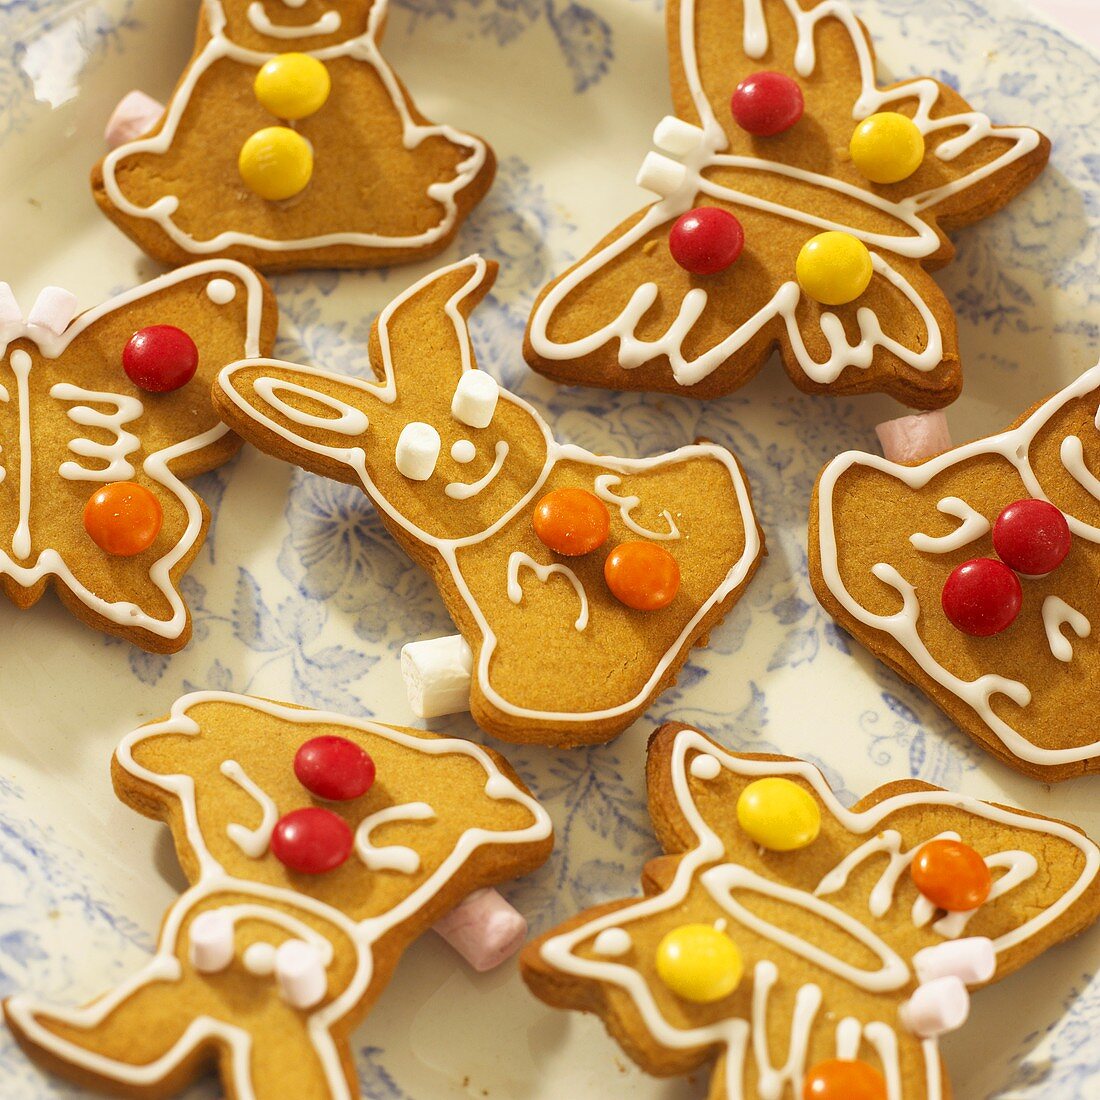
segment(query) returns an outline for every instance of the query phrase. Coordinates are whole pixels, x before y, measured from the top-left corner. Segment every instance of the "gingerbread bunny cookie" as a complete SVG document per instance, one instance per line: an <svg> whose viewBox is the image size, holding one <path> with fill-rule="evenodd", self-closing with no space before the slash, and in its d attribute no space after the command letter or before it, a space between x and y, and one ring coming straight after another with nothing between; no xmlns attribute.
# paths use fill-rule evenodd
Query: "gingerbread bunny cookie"
<svg viewBox="0 0 1100 1100"><path fill-rule="evenodd" d="M224 369L213 398L225 421L260 448L315 472L363 487L398 542L433 576L463 639L406 647L406 664L418 710L424 716L470 707L479 724L505 740L570 745L607 741L626 728L675 677L689 652L729 610L754 572L764 548L746 483L735 458L725 449L703 442L648 459L615 459L557 443L537 411L476 368L465 318L490 287L496 267L477 256L432 273L384 308L375 325L369 352L378 380L366 381L270 360L244 361Z"/></svg>
<svg viewBox="0 0 1100 1100"><path fill-rule="evenodd" d="M123 1096L171 1096L215 1063L232 1100L352 1100L360 1095L348 1035L376 1001L407 945L470 892L531 870L548 857L553 843L550 820L499 755L467 742L221 692L199 692L178 700L168 719L139 728L122 742L112 762L116 791L129 806L169 823L183 869L193 884L164 918L157 954L143 970L113 992L74 1012L49 1009L21 996L4 1005L9 1026L29 1055L80 1084Z"/></svg>
<svg viewBox="0 0 1100 1100"><path fill-rule="evenodd" d="M659 200L626 220L542 292L531 315L524 353L533 369L563 383L672 392L709 399L748 383L778 345L790 381L806 392L845 395L882 391L915 408L936 408L955 400L962 384L954 314L927 271L949 262L954 250L945 234L999 210L1037 175L1048 159L1049 142L1033 129L994 126L949 87L928 77L879 88L870 38L845 0L670 0L666 7L674 113L660 123L637 180Z"/></svg>
<svg viewBox="0 0 1100 1100"><path fill-rule="evenodd" d="M163 115L149 132L114 149L93 171L92 184L99 207L148 254L161 262L178 265L198 255L226 255L269 271L316 267L372 267L420 259L445 249L463 219L489 188L496 163L483 140L424 119L378 50L388 0L203 0L195 53ZM126 129L114 119L111 131Z"/></svg>
<svg viewBox="0 0 1100 1100"><path fill-rule="evenodd" d="M1093 922L1100 911L1100 848L1070 825L907 780L882 787L846 810L815 767L789 757L732 755L696 729L673 724L662 727L650 742L647 773L650 814L666 856L652 861L644 871L645 898L612 902L581 914L527 947L520 961L533 993L551 1005L597 1012L627 1053L650 1073L685 1074L714 1059L710 1100L943 1100L951 1094L936 1039L966 1022L970 988L1000 979Z"/></svg>
<svg viewBox="0 0 1100 1100"><path fill-rule="evenodd" d="M0 493L0 586L11 601L23 609L33 606L51 584L72 613L92 627L156 652L174 652L187 644L192 629L179 587L180 579L202 546L209 518L205 505L180 481L224 464L242 442L218 420L210 404L210 383L216 371L243 354L264 354L273 348L278 314L270 288L253 270L233 261L209 260L163 275L73 319L76 298L59 288L46 288L25 319L8 285L0 283Z"/></svg>
<svg viewBox="0 0 1100 1100"><path fill-rule="evenodd" d="M1100 638L1092 627L1100 618L1100 369L1099 365L1027 414L1008 431L953 449L911 466L852 450L838 457L821 472L814 495L809 527L809 568L815 594L840 624L900 674L920 687L964 730L1013 768L1048 781L1100 771Z"/></svg>

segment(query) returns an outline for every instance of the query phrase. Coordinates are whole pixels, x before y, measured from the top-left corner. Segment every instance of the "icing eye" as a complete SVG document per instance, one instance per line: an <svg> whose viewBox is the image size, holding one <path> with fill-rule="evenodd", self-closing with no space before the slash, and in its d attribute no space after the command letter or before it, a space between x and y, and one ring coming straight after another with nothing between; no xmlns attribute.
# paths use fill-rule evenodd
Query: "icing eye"
<svg viewBox="0 0 1100 1100"><path fill-rule="evenodd" d="M610 590L620 602L636 610L649 611L662 609L672 602L680 588L680 570L675 558L665 549L652 543L640 541L621 543L607 557L604 568L605 579Z"/></svg>
<svg viewBox="0 0 1100 1100"><path fill-rule="evenodd" d="M802 248L796 260L796 277L801 288L808 297L824 305L835 306L847 304L861 296L869 286L873 273L873 265L867 246L851 234L839 231L828 231L811 238Z"/></svg>
<svg viewBox="0 0 1100 1100"><path fill-rule="evenodd" d="M992 537L995 550L999 556L1009 567L1026 576L1042 576L1050 573L1064 561L1072 546L1072 536L1065 515L1050 502L1037 499L1024 499L1008 505L1000 514L994 524Z"/></svg>
<svg viewBox="0 0 1100 1100"><path fill-rule="evenodd" d="M743 961L741 952L730 936L711 925L696 923L684 925L667 933L658 946L656 956L657 973L662 982L680 997L693 1003L706 1004L720 1000L732 993L739 986L743 973Z"/></svg>
<svg viewBox="0 0 1100 1100"><path fill-rule="evenodd" d="M803 1079L802 1100L887 1100L888 1094L884 1077L878 1070L864 1061L832 1059L817 1064L810 1069Z"/></svg>
<svg viewBox="0 0 1100 1100"><path fill-rule="evenodd" d="M362 748L345 738L331 735L313 738L302 744L294 758L295 775L304 787L319 798L334 801L346 801L358 798L370 790L375 778L375 766L373 760Z"/></svg>
<svg viewBox="0 0 1100 1100"><path fill-rule="evenodd" d="M729 267L740 257L744 244L744 231L740 222L731 212L715 207L702 207L686 212L677 219L669 232L669 249L676 263L690 273L697 275L715 275Z"/></svg>
<svg viewBox="0 0 1100 1100"><path fill-rule="evenodd" d="M86 532L101 550L113 556L128 557L142 553L154 543L161 529L163 517L160 503L150 490L135 482L115 482L102 487L89 498L83 513L83 521Z"/></svg>
<svg viewBox="0 0 1100 1100"><path fill-rule="evenodd" d="M464 439L459 439L452 445L450 453L453 460L458 463L462 464L466 464L472 461L476 456L476 447L472 441Z"/></svg>
<svg viewBox="0 0 1100 1100"><path fill-rule="evenodd" d="M199 353L194 341L186 332L172 325L156 325L141 329L133 334L123 349L122 364L125 372L132 382L143 390L155 393L174 391L186 385L195 375L199 362ZM208 294L219 279L208 285ZM226 283L231 292L235 292L232 283Z"/></svg>
<svg viewBox="0 0 1100 1100"><path fill-rule="evenodd" d="M279 125L262 129L252 134L242 146L238 160L239 173L246 186L261 198L270 201L286 200L302 192L310 181L313 170L313 152L309 141L294 130Z"/></svg>
<svg viewBox="0 0 1100 1100"><path fill-rule="evenodd" d="M481 370L469 370L462 375L457 385L453 396L451 408L452 415L460 422L477 429L485 428L491 423L499 397L499 386L492 376Z"/></svg>
<svg viewBox="0 0 1100 1100"><path fill-rule="evenodd" d="M821 813L817 802L803 787L783 777L767 777L748 784L739 795L736 810L739 824L754 842L769 850L783 852L805 848L816 840L821 828Z"/></svg>
<svg viewBox="0 0 1100 1100"><path fill-rule="evenodd" d="M441 448L440 434L432 426L421 422L413 422L405 425L400 434L396 445L395 460L398 471L411 480L426 481L433 475Z"/></svg>
<svg viewBox="0 0 1100 1100"><path fill-rule="evenodd" d="M1018 616L1022 602L1022 589L1016 574L1003 562L988 558L979 558L964 563L955 568L945 581L941 598L943 610L948 619L958 630L975 637L988 637L1007 629Z"/></svg>
<svg viewBox="0 0 1100 1100"><path fill-rule="evenodd" d="M731 111L734 119L741 128L755 136L774 136L791 128L800 120L804 112L804 101L801 89L797 82L785 74L773 71L761 71L747 77L738 84L731 98Z"/></svg>
<svg viewBox="0 0 1100 1100"><path fill-rule="evenodd" d="M327 100L331 89L331 80L327 69L321 61L307 54L292 52L271 57L258 71L254 83L254 92L260 104L279 118L293 121L305 118L321 109Z"/></svg>
<svg viewBox="0 0 1100 1100"><path fill-rule="evenodd" d="M305 874L321 874L332 870L343 864L351 853L353 842L352 831L342 817L332 811L321 807L307 807L292 811L279 819L273 830L270 847L275 857L290 870Z"/></svg>
<svg viewBox="0 0 1100 1100"><path fill-rule="evenodd" d="M921 166L925 152L924 137L916 123L909 117L896 112L883 112L869 116L856 127L850 142L850 153L856 169L869 181L880 184L892 184L907 179Z"/></svg>
<svg viewBox="0 0 1100 1100"><path fill-rule="evenodd" d="M193 967L203 973L213 973L224 971L230 964L234 956L234 924L229 915L217 910L208 910L199 914L192 920L189 930L189 958Z"/></svg>
<svg viewBox="0 0 1100 1100"><path fill-rule="evenodd" d="M938 908L951 912L966 912L980 907L987 899L992 887L992 875L982 856L971 847L958 841L947 839L937 839L924 844L916 854L911 866L911 876L921 894Z"/></svg>
<svg viewBox="0 0 1100 1100"><path fill-rule="evenodd" d="M542 497L536 506L532 521L536 536L551 550L565 556L578 556L586 554L602 546L609 536L610 518L606 505L592 493L580 488L563 488L551 492Z"/></svg>

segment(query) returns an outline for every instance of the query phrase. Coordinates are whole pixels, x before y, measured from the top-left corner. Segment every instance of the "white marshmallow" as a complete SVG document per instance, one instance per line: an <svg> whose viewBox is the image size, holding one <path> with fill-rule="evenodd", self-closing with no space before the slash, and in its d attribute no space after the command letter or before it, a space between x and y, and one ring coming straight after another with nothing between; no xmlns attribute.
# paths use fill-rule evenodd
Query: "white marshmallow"
<svg viewBox="0 0 1100 1100"><path fill-rule="evenodd" d="M58 335L63 334L75 315L77 307L77 298L70 292L57 286L48 286L41 291L33 306L27 319L28 324L44 328Z"/></svg>
<svg viewBox="0 0 1100 1100"><path fill-rule="evenodd" d="M458 906L434 925L434 930L478 972L484 972L495 967L517 952L526 939L528 926L525 918L501 895L493 889L486 888L473 892Z"/></svg>
<svg viewBox="0 0 1100 1100"><path fill-rule="evenodd" d="M400 434L396 447L395 458L397 469L407 478L417 481L427 481L434 472L441 448L440 434L432 426L421 422L413 422L405 425Z"/></svg>
<svg viewBox="0 0 1100 1100"><path fill-rule="evenodd" d="M293 1007L301 1009L311 1008L322 1000L327 991L327 977L321 953L315 945L299 939L287 940L277 948L275 959L275 973L283 998Z"/></svg>
<svg viewBox="0 0 1100 1100"><path fill-rule="evenodd" d="M660 120L653 133L653 142L661 150L675 156L685 156L703 143L705 138L704 130L669 114Z"/></svg>
<svg viewBox="0 0 1100 1100"><path fill-rule="evenodd" d="M418 718L431 718L468 711L473 659L472 651L460 634L409 643L402 648L400 659L401 669L411 709Z"/></svg>
<svg viewBox="0 0 1100 1100"><path fill-rule="evenodd" d="M23 320L23 315L10 285L5 282L0 282L0 325L15 324L21 324Z"/></svg>
<svg viewBox="0 0 1100 1100"><path fill-rule="evenodd" d="M683 165L659 153L649 152L645 157L636 177L637 185L664 198L669 196L681 188L686 178L687 170Z"/></svg>
<svg viewBox="0 0 1100 1100"><path fill-rule="evenodd" d="M952 442L945 414L941 409L907 416L877 424L876 429L884 455L888 460L901 463L918 462L951 448Z"/></svg>
<svg viewBox="0 0 1100 1100"><path fill-rule="evenodd" d="M913 958L914 969L919 981L923 983L947 976L954 976L968 985L984 983L992 978L996 969L996 955L992 941L984 937L973 937L953 941L949 941L918 951Z"/></svg>
<svg viewBox="0 0 1100 1100"><path fill-rule="evenodd" d="M135 90L126 94L119 102L107 123L104 136L108 146L112 149L141 137L152 129L162 117L165 109L163 104L139 90Z"/></svg>
<svg viewBox="0 0 1100 1100"><path fill-rule="evenodd" d="M909 1031L921 1038L930 1039L958 1029L966 1022L969 1012L969 994L964 983L957 976L947 975L919 985L911 997L899 1010L899 1020Z"/></svg>
<svg viewBox="0 0 1100 1100"><path fill-rule="evenodd" d="M455 390L451 407L452 415L461 422L471 427L480 429L487 427L491 423L499 397L499 386L492 376L481 370L469 370L462 375Z"/></svg>
<svg viewBox="0 0 1100 1100"><path fill-rule="evenodd" d="M192 966L201 973L213 973L225 970L234 958L234 925L229 915L219 910L208 910L201 913L191 922L189 930L189 956Z"/></svg>

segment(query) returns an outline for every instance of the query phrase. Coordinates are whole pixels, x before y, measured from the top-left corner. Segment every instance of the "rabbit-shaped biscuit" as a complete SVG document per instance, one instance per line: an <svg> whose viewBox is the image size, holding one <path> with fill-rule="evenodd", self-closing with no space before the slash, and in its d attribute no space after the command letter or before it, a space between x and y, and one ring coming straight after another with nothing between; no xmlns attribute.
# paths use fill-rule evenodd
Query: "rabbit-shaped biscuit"
<svg viewBox="0 0 1100 1100"><path fill-rule="evenodd" d="M134 809L170 823L180 861L193 885L166 914L156 957L137 975L109 994L74 1012L48 1009L20 996L5 1003L7 1020L24 1049L44 1065L80 1083L124 1095L173 1095L216 1060L229 1096L240 1099L353 1100L360 1095L348 1036L382 991L407 944L473 891L531 870L550 854L551 821L500 756L467 742L221 692L199 692L178 700L169 719L140 728L125 739L112 762L116 791ZM331 788L348 783L348 754L370 757L369 775L352 790ZM303 752L314 764L304 772Z"/></svg>
<svg viewBox="0 0 1100 1100"><path fill-rule="evenodd" d="M89 626L155 652L175 652L187 644L191 633L190 615L178 585L202 545L210 519L204 503L181 481L226 463L242 443L218 419L210 403L210 384L216 370L243 354L263 354L274 346L278 316L272 291L257 273L236 261L205 260L154 279L70 320L76 300L55 287L45 290L24 320L8 285L0 283L0 591L21 609L33 606L51 584L70 611ZM191 380L162 391L138 385L123 368L133 340L153 334L149 347L158 355L156 336L171 332L193 352ZM94 541L86 527L90 500L132 485L161 519L146 542L118 547L112 540L127 533L126 513L105 507L108 540Z"/></svg>
<svg viewBox="0 0 1100 1100"><path fill-rule="evenodd" d="M158 124L149 133L112 151L93 171L93 191L102 210L147 253L163 263L178 264L198 255L226 255L269 271L316 267L374 267L423 258L444 249L492 181L496 161L483 140L424 119L378 50L388 0L203 0L195 53ZM276 161L283 166L259 185L248 172L246 143L255 150L254 169L261 172Z"/></svg>
<svg viewBox="0 0 1100 1100"><path fill-rule="evenodd" d="M220 377L214 403L228 423L258 447L318 473L362 486L399 542L431 574L472 653L470 708L480 725L506 740L570 745L607 741L626 728L674 678L690 650L726 614L752 575L764 550L747 485L735 458L723 448L700 443L649 459L616 459L555 442L547 425L529 404L496 386L475 367L465 318L490 286L496 267L475 256L429 275L382 310L371 337L371 358L378 380L364 381L270 360L246 361L228 367ZM539 541L531 522L536 505L550 490L580 487L606 501L610 528L607 549L628 541L658 544L675 560L682 581L674 600L661 610L636 611L613 596L604 573L606 551L564 558ZM432 442L429 464L409 477L398 468L409 430ZM490 391L487 426L474 428L461 420L464 399L483 384Z"/></svg>
<svg viewBox="0 0 1100 1100"><path fill-rule="evenodd" d="M645 898L612 902L581 914L527 947L521 959L524 977L536 995L551 1005L597 1012L631 1057L659 1076L686 1073L717 1057L709 1094L712 1100L790 1100L805 1096L879 1096L893 1100L940 1100L950 1094L936 1039L966 1020L969 987L999 979L1090 924L1100 912L1100 849L1070 825L972 799L912 780L887 785L845 810L815 767L789 757L732 755L696 729L670 723L651 739L647 769L650 813L666 856L653 860L644 871ZM988 878L986 899L971 911L944 912L920 890L910 867L937 859L932 841L964 848ZM693 950L710 951L709 962L688 975ZM878 1087L846 1091L837 1084L856 1077ZM667 949L668 937L683 948L679 961ZM775 836L747 832L764 826L779 829Z"/></svg>
<svg viewBox="0 0 1100 1100"><path fill-rule="evenodd" d="M1100 365L1028 413L1009 430L947 451L911 467L852 450L838 457L822 471L814 494L809 533L810 576L817 596L839 623L895 670L922 688L958 725L1012 767L1045 780L1061 780L1100 769L1100 635L1094 626L1100 621ZM1064 514L1068 555L1044 576L1026 575L1038 569L1017 569L1018 613L1009 626L987 636L973 636L954 626L940 600L951 574L975 559L1004 574L992 531L1009 505L1031 500L1048 501Z"/></svg>
<svg viewBox="0 0 1100 1100"><path fill-rule="evenodd" d="M630 216L543 290L532 311L524 352L533 369L563 383L664 391L709 399L746 385L778 347L791 382L805 392L847 395L881 391L918 408L940 408L958 397L962 383L954 313L928 271L949 262L954 250L945 234L995 212L1025 187L1047 163L1050 143L1032 128L995 126L952 89L928 77L879 88L870 38L846 0L668 0L666 15L675 116L665 117L653 135L662 153L648 153L637 180L660 200ZM899 125L909 128L922 153L908 176L886 184L871 182L848 153L854 128L869 118L884 124L887 156L901 139L890 135ZM761 71L799 104L799 117L783 132L748 131L730 111L741 82L756 90ZM677 228L699 240L705 266L680 253L672 228L702 207L708 228ZM820 241L802 259L803 249L822 232L845 260L834 260ZM864 274L849 290L837 273L847 262ZM768 105L768 85L749 94ZM823 294L816 280L835 281Z"/></svg>

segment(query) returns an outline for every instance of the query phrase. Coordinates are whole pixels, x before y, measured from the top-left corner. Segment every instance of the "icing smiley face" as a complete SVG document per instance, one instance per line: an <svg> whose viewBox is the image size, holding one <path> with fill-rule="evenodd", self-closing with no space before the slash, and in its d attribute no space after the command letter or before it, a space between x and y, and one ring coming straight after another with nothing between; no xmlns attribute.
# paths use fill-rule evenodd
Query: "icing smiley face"
<svg viewBox="0 0 1100 1100"><path fill-rule="evenodd" d="M334 47L362 37L370 30L370 13L379 0L206 0L210 25L221 29L227 39L249 49L280 53L290 50L313 50Z"/></svg>
<svg viewBox="0 0 1100 1100"><path fill-rule="evenodd" d="M560 382L714 397L747 384L778 346L791 381L805 392L847 394L881 391L922 409L948 405L962 388L952 307L927 273L953 254L938 220L954 228L995 211L1039 173L1050 153L1047 139L1025 127L996 127L950 88L928 77L879 87L870 38L845 0L669 0L667 18L675 114L660 121L636 181L659 200L625 220L583 258L543 289L531 313L524 353L532 368ZM701 208L737 221L736 243L729 234L723 257L695 257L684 247L682 218ZM863 250L858 279L832 273L852 249L831 250L814 280L805 279L800 254L822 231L850 238Z"/></svg>
<svg viewBox="0 0 1100 1100"><path fill-rule="evenodd" d="M935 1038L966 1021L970 987L1000 978L1094 921L1100 911L1100 849L1069 825L1016 812L917 783L892 784L844 809L815 767L788 758L732 755L696 729L670 724L650 739L647 772L650 805L667 855L646 865L644 897L611 902L574 917L527 947L520 959L523 978L550 1005L595 1010L644 1069L665 1076L693 1071L717 1054L708 1095L716 1100L776 1100L782 1098L941 1100L949 1093ZM736 808L755 784L788 783L814 804L821 831L796 851L764 847L746 828ZM946 913L917 889L930 847L966 847L994 882L986 895L968 894L973 910ZM1058 860L1058 876L1047 874L1051 855ZM777 822L787 816L785 806L772 806Z"/></svg>
<svg viewBox="0 0 1100 1100"><path fill-rule="evenodd" d="M85 1009L58 1012L17 996L5 1003L6 1018L26 1048L54 1068L108 1092L166 1095L184 1087L210 1062L218 1063L226 1095L266 1100L289 1096L344 1100L357 1096L349 1034L379 996L407 944L470 893L538 866L551 852L550 819L496 754L467 742L219 692L199 692L177 701L169 718L131 733L119 747L114 762L115 787L125 800L168 821L193 885L166 914L156 955L138 974ZM339 866L290 867L279 858L279 826L311 812L339 821L355 848ZM344 766L356 760L360 772L349 787ZM317 805L318 790L337 799ZM194 1058L200 1042L210 1060ZM368 776L362 753L376 766Z"/></svg>
<svg viewBox="0 0 1100 1100"><path fill-rule="evenodd" d="M1017 427L909 467L855 451L839 456L822 471L815 493L810 526L810 572L815 592L826 608L849 631L930 695L960 726L1006 762L1030 774L1055 781L1100 768L1100 744L1094 722L1076 719L1100 709L1100 659L1096 576L1100 566L1100 366L1032 411ZM875 523L866 523L866 505L873 498Z"/></svg>
<svg viewBox="0 0 1100 1100"><path fill-rule="evenodd" d="M506 740L575 744L605 741L630 725L686 658L687 650L730 608L756 567L763 550L747 486L731 452L708 443L649 458L624 460L556 442L538 412L476 368L465 317L490 287L495 267L474 256L424 278L381 311L370 344L376 379L370 382L272 360L244 361L224 370L214 399L225 421L261 449L327 476L361 485L408 554L429 568L467 644L466 653L440 659L458 676L467 673L469 703L480 724ZM536 677L530 660L535 639L540 639Z"/></svg>

